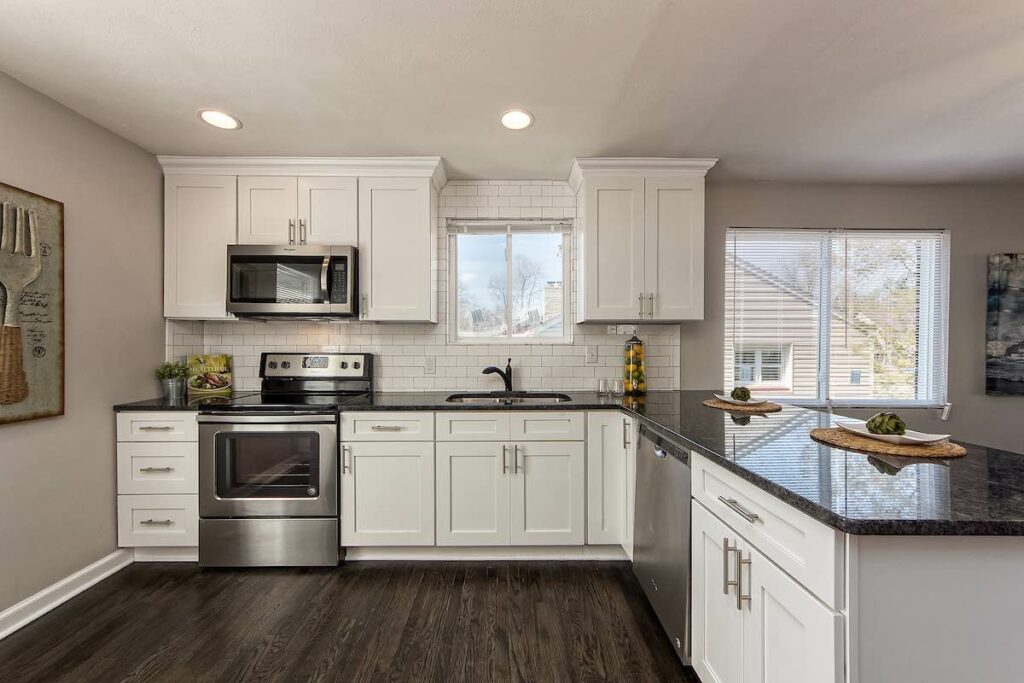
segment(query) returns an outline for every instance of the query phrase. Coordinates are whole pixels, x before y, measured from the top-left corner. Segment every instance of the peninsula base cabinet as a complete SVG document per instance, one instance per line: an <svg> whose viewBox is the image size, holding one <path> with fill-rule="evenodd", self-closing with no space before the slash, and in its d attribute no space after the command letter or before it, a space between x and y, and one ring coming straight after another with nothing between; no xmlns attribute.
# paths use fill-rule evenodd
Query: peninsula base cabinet
<svg viewBox="0 0 1024 683"><path fill-rule="evenodd" d="M634 507L635 451L637 420L617 411L597 412L589 413L587 423L587 543L591 545L621 545L630 559L632 559L633 512Z"/></svg>

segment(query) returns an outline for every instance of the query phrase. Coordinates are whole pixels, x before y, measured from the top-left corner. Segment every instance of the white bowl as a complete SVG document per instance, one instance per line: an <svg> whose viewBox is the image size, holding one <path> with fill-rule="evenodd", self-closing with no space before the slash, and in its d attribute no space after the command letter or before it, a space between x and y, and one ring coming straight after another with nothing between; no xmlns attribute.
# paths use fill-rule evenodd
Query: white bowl
<svg viewBox="0 0 1024 683"><path fill-rule="evenodd" d="M730 395L725 395L713 394L716 398L724 402L735 405L747 406L762 405L768 402L767 400L752 399L747 401L743 401L732 398Z"/></svg>
<svg viewBox="0 0 1024 683"><path fill-rule="evenodd" d="M858 422L848 423L842 422L837 425L846 431L877 440L896 444L917 445L934 443L949 438L949 434L930 434L907 429L904 435L892 435L874 434L869 431L865 422Z"/></svg>

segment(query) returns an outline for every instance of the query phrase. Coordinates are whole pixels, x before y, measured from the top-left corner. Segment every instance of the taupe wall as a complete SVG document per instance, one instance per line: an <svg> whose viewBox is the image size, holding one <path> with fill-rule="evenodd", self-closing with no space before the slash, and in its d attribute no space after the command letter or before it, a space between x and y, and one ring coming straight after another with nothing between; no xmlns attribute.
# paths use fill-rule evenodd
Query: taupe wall
<svg viewBox="0 0 1024 683"><path fill-rule="evenodd" d="M0 426L0 611L115 550L116 546L114 425L111 404L155 395L158 388L151 371L162 360L165 337L162 315L162 174L152 155L0 73L0 180L65 203L66 373L66 416Z"/></svg>
<svg viewBox="0 0 1024 683"><path fill-rule="evenodd" d="M719 387L722 383L724 320L724 269L725 229L730 226L882 228L951 228L949 399L954 405L949 422L939 422L937 410L906 411L915 427L948 433L970 442L1024 452L1024 397L989 397L984 395L984 382L987 254L999 252L1024 252L1024 186L883 186L758 183L718 183L708 182L706 217L706 319L701 322L681 325L681 388L688 389Z"/></svg>

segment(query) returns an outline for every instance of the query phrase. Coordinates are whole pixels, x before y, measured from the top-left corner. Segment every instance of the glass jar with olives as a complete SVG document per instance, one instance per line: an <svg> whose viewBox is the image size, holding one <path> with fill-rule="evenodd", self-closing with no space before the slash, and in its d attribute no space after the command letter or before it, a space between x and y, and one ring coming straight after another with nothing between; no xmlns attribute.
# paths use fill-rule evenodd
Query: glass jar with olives
<svg viewBox="0 0 1024 683"><path fill-rule="evenodd" d="M624 362L624 390L627 395L645 394L647 390L644 342L635 335L625 343Z"/></svg>

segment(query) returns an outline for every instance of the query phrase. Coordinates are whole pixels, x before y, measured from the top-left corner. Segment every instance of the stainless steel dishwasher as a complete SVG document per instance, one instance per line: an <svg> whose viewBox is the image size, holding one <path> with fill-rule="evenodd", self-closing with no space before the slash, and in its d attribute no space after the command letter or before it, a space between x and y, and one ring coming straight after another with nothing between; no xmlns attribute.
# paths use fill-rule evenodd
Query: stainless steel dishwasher
<svg viewBox="0 0 1024 683"><path fill-rule="evenodd" d="M690 549L691 527L690 481L691 477L689 453L686 449L641 426L637 455L636 474L633 570L680 659L686 664L690 663Z"/></svg>

